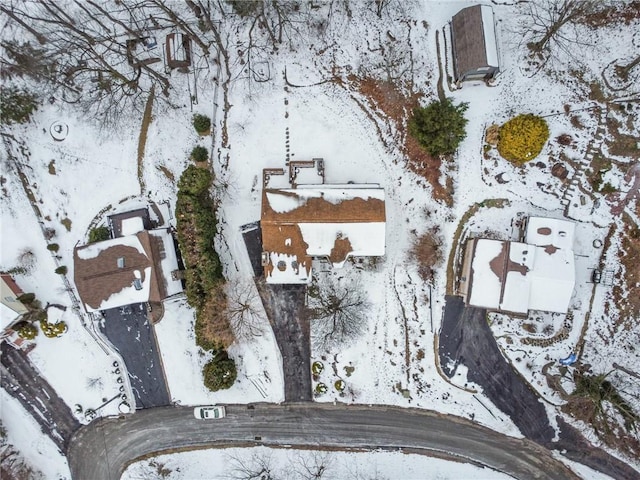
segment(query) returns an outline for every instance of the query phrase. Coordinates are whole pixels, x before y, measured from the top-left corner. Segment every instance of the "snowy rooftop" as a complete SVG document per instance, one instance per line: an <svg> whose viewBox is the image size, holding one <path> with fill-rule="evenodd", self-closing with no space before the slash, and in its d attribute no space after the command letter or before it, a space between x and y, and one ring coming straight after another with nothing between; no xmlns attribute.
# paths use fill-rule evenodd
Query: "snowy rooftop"
<svg viewBox="0 0 640 480"><path fill-rule="evenodd" d="M471 279L468 296L468 304L476 306L524 315L530 310L537 310L564 313L568 310L575 283L575 268L573 251L569 249L550 248L546 246L537 246L524 243L485 239L474 239L475 244L471 269Z"/></svg>
<svg viewBox="0 0 640 480"><path fill-rule="evenodd" d="M525 242L533 245L542 246L550 246L558 248L572 250L573 248L575 229L575 223L568 221L551 218L535 217L529 217L527 224Z"/></svg>
<svg viewBox="0 0 640 480"><path fill-rule="evenodd" d="M311 276L311 257L327 257L335 267L343 266L348 256L382 256L385 252L385 213L384 190L376 185L350 185L301 186L295 189L267 189L263 191L262 214L261 219L263 250L266 254L265 271L268 283L307 283Z"/></svg>
<svg viewBox="0 0 640 480"><path fill-rule="evenodd" d="M182 291L181 281L172 279L171 272L178 269L177 261L171 235L165 230L148 231L144 230L135 234L108 240L76 248L74 253L75 279L76 286L87 311L97 311L137 303L152 301L159 302L168 296Z"/></svg>

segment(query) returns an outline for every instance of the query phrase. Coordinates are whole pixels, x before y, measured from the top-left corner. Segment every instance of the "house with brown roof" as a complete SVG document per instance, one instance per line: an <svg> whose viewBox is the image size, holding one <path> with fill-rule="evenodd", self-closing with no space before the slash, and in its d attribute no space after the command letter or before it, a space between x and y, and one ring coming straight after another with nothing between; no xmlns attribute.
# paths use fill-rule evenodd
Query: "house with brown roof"
<svg viewBox="0 0 640 480"><path fill-rule="evenodd" d="M386 225L384 189L375 184L321 184L317 185L297 185L293 188L264 188L262 198L261 224L262 236L262 263L267 283L289 284L310 282L312 275L312 259L325 258L333 267L341 267L349 257L370 256L383 256L385 252L385 229Z"/></svg>
<svg viewBox="0 0 640 480"><path fill-rule="evenodd" d="M450 24L453 64L454 81L459 82L470 80L487 80L493 78L500 70L493 10L489 5L476 5L463 9L453 16Z"/></svg>
<svg viewBox="0 0 640 480"><path fill-rule="evenodd" d="M178 263L172 234L166 229L144 230L144 223L140 217L132 217L124 220L122 230L123 236L74 248L74 278L77 290L86 310L90 312L104 310L137 303L158 302L183 291L182 284L178 274Z"/></svg>

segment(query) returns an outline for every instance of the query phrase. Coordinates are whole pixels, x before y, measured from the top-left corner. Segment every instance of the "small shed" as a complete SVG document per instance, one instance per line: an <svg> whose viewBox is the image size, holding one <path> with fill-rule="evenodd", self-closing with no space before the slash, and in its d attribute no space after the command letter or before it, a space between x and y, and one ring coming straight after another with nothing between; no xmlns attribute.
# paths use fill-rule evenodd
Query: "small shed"
<svg viewBox="0 0 640 480"><path fill-rule="evenodd" d="M499 63L493 11L489 5L477 5L463 9L453 16L451 23L451 35L454 77L455 82L460 82L468 80L487 80L495 77L500 70Z"/></svg>
<svg viewBox="0 0 640 480"><path fill-rule="evenodd" d="M185 69L191 65L191 42L189 36L178 33L169 33L166 37L165 45L167 66L171 69Z"/></svg>

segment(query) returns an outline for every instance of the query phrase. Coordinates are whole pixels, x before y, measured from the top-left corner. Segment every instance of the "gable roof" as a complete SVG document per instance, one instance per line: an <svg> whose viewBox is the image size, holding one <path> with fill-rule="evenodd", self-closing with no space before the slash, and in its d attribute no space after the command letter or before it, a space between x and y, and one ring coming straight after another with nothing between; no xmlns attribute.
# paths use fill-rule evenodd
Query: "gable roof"
<svg viewBox="0 0 640 480"><path fill-rule="evenodd" d="M490 6L484 5L476 5L462 9L451 20L454 65L457 80L469 72L484 67L499 67L498 60L493 12Z"/></svg>
<svg viewBox="0 0 640 480"><path fill-rule="evenodd" d="M169 295L182 290L179 281L171 280L170 271L178 268L175 253L168 255L174 248L170 239L171 235L165 230L143 231L135 234L112 239L76 248L74 252L74 278L78 291L87 311L97 311L136 303L151 302L159 302Z"/></svg>
<svg viewBox="0 0 640 480"><path fill-rule="evenodd" d="M471 279L469 283L468 304L476 306L524 315L530 310L537 310L562 313L567 313L575 284L575 268L573 250L565 248L551 248L518 242L484 239L473 239L474 245L471 267Z"/></svg>
<svg viewBox="0 0 640 480"><path fill-rule="evenodd" d="M307 283L311 276L311 257L326 257L336 266L341 266L349 256L382 256L385 251L385 211L384 190L377 185L349 185L298 186L294 189L263 189L261 221L263 250L268 256L265 267L265 275L268 283Z"/></svg>

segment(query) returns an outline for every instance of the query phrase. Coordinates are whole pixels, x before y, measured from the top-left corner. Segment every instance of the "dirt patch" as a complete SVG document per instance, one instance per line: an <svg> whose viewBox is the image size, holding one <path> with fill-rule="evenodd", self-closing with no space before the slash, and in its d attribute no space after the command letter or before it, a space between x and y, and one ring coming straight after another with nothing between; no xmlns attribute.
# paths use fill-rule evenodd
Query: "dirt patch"
<svg viewBox="0 0 640 480"><path fill-rule="evenodd" d="M155 97L154 87L152 87L146 104L145 106L139 138L137 152L137 171L138 179L142 194L146 189L145 183L143 177L143 162L149 126L152 120L152 109Z"/></svg>
<svg viewBox="0 0 640 480"><path fill-rule="evenodd" d="M626 25L630 24L633 20L640 18L640 1L633 1L625 5L623 2L617 2L612 5L597 12L583 16L580 20L581 23L594 27L609 25L609 26L616 23L623 23Z"/></svg>
<svg viewBox="0 0 640 480"><path fill-rule="evenodd" d="M441 159L429 155L414 138L407 134L407 122L414 108L419 106L419 101L423 94L419 93L404 93L402 87L387 81L378 80L370 78L361 78L351 75L348 79L349 84L356 88L358 92L366 98L370 110L376 115L369 115L375 122L375 117L383 117L387 124L385 130L392 132L398 145L402 145L402 152L407 163L409 169L429 182L433 189L433 198L442 201L451 206L453 201L451 191L440 182ZM379 133L382 134L382 129L377 125Z"/></svg>
<svg viewBox="0 0 640 480"><path fill-rule="evenodd" d="M620 320L624 323L625 328L633 328L637 324L633 319L637 319L640 315L640 229L629 217L625 215L625 223L621 233L621 247L619 253L619 258L621 263L624 267L624 271L622 277L626 286L626 296L623 297L623 289L618 284L614 289L614 297L619 308L625 306L624 312L626 316Z"/></svg>
<svg viewBox="0 0 640 480"><path fill-rule="evenodd" d="M162 172L167 179L173 184L175 184L175 177L174 175L166 166L162 165L158 165L156 168L161 172Z"/></svg>

